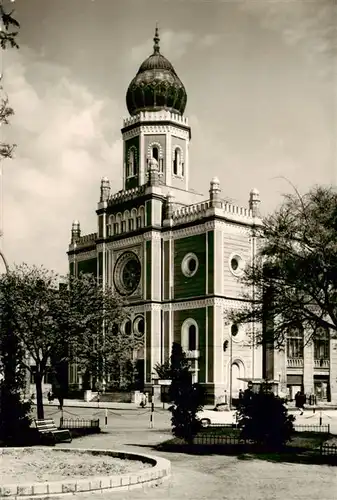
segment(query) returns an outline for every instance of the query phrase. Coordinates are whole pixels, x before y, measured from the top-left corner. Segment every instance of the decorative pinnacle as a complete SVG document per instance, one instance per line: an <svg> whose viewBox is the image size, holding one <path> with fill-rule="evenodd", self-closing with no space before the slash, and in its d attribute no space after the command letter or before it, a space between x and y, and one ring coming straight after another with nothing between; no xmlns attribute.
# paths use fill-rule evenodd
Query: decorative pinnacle
<svg viewBox="0 0 337 500"><path fill-rule="evenodd" d="M159 53L160 49L159 43L160 41L158 26L158 22L156 22L155 35L153 39L154 43L153 49L154 47L154 53Z"/></svg>

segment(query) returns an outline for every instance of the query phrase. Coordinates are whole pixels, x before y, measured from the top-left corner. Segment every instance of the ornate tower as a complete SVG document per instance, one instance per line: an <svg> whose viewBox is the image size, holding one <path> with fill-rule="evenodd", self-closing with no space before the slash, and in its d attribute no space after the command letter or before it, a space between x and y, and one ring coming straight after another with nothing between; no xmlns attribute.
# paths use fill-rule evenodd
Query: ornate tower
<svg viewBox="0 0 337 500"><path fill-rule="evenodd" d="M183 115L187 100L187 95L183 84L177 75L171 63L160 53L158 28L155 30L153 53L142 63L136 75L131 82L127 91L126 102L130 117L124 120L122 131L124 147L123 155L124 159L123 177L124 181L124 189L128 189L147 184L149 163L152 157L158 162L160 184L178 188L188 191L188 151L191 134L187 119Z"/></svg>

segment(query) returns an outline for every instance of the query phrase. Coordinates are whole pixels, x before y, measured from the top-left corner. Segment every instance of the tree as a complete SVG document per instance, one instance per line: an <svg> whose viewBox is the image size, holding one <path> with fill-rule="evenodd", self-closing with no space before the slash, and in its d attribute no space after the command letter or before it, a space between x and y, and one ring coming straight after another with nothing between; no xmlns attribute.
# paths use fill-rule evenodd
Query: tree
<svg viewBox="0 0 337 500"><path fill-rule="evenodd" d="M14 335L10 328L4 328L1 333L0 344L0 440L6 444L12 443L28 429L30 424L29 416L30 410L30 404L22 401L22 390L25 384L24 376L24 372L22 368L20 356L20 348ZM13 48L19 48L16 39L18 34L19 24L12 15L14 11L8 12L4 9L2 1L0 4L0 46L1 50L5 50L9 46ZM10 117L15 113L9 105L8 97L4 93L1 81L3 76L1 73L0 78L0 125L8 125ZM12 157L15 146L4 142L0 141L0 161ZM1 251L0 254L7 270L7 263ZM1 321L8 312L1 310Z"/></svg>
<svg viewBox="0 0 337 500"><path fill-rule="evenodd" d="M24 353L20 344L10 328L2 330L0 340L0 440L3 444L10 445L16 444L22 442L29 431L31 421L30 417L31 403L23 400L22 391L25 385L25 370L21 363ZM7 309L1 309L1 321L11 312Z"/></svg>
<svg viewBox="0 0 337 500"><path fill-rule="evenodd" d="M38 418L43 418L42 381L45 374L51 367L56 373L60 364L72 361L77 362L80 367L87 370L96 379L104 377L104 373L119 369L122 363L129 357L134 345L132 337L120 333L119 326L124 316L123 305L108 287L104 289L91 274L68 278L67 283L60 287L58 276L42 267L22 265L9 271L6 275L0 276L0 309L8 308L11 312L1 323L1 334L10 328L29 359L22 357L22 365L34 375L35 379Z"/></svg>
<svg viewBox="0 0 337 500"><path fill-rule="evenodd" d="M2 28L0 31L0 46L3 51L9 46L13 48L19 48L16 39L18 34L18 30L20 26L17 20L13 16L14 11L8 12L4 9L2 1L0 4L0 24ZM14 114L14 110L9 105L8 97L4 94L1 82L3 75L0 75L0 125L8 125L10 117ZM7 158L12 158L15 145L5 143L0 140L0 160Z"/></svg>
<svg viewBox="0 0 337 500"><path fill-rule="evenodd" d="M278 397L271 391L268 382L261 384L259 393L255 393L248 389L244 392L244 395L237 412L238 420L238 426L241 430L240 435L242 439L247 439L252 440L258 444L267 446L271 449L279 449L289 440L294 429L293 424L296 418L292 415L289 415L282 399Z"/></svg>
<svg viewBox="0 0 337 500"><path fill-rule="evenodd" d="M337 326L337 310L336 305L337 291L337 193L333 188L316 187L302 197L299 193L285 196L282 206L264 220L263 225L257 232L259 247L258 254L254 262L246 268L242 281L246 291L243 296L247 300L239 310L230 312L229 319L236 323L248 323L256 322L268 324L268 329L256 334L255 340L262 342L269 342L278 347L283 346L287 332L302 325L307 335L307 341L315 339L322 327L329 330L332 336L336 334Z"/></svg>
<svg viewBox="0 0 337 500"><path fill-rule="evenodd" d="M174 342L172 346L172 351L170 359L171 364L170 373L171 384L169 390L169 397L173 404L169 409L172 414L171 423L172 421L172 431L175 436L183 439L189 444L193 442L193 438L201 430L201 423L196 417L197 413L202 410L204 402L204 390L198 383L192 383L191 374L189 364L183 351L180 344Z"/></svg>
<svg viewBox="0 0 337 500"><path fill-rule="evenodd" d="M161 364L162 363L156 363L155 367L154 365L154 370L157 374L160 379L163 380L169 380L171 377L171 364L169 358L168 360Z"/></svg>

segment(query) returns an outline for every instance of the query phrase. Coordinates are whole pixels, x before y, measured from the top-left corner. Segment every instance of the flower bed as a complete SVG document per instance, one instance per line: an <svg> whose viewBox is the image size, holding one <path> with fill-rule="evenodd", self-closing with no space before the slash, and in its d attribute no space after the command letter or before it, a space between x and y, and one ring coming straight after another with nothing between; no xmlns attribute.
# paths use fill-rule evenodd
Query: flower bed
<svg viewBox="0 0 337 500"><path fill-rule="evenodd" d="M84 457L82 453L74 451L64 451L36 448L27 448L23 449L9 448L0 450L0 475L2 484L11 483L21 484L25 483L36 482L57 481L72 478L81 478L93 476L118 475L153 467L150 463L144 463L138 460L132 460L119 458L107 455L96 455L89 452Z"/></svg>

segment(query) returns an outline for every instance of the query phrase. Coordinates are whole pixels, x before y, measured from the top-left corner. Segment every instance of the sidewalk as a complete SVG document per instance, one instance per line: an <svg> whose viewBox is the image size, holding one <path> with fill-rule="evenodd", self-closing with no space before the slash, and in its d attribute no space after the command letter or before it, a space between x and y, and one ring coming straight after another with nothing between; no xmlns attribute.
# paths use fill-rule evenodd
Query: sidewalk
<svg viewBox="0 0 337 500"><path fill-rule="evenodd" d="M115 410L128 410L130 411L141 408L137 404L133 403L107 402L91 402L93 401L88 402L81 400L69 399L65 399L63 406L66 407L91 408L105 408ZM337 410L337 404L327 403L322 403L317 405L305 405L304 410L305 411L315 412L320 411ZM48 399L44 399L42 403L46 406L53 406L58 407L59 403L57 399L50 403L49 403ZM155 409L163 409L163 403L155 402ZM287 405L289 410L296 410L296 405L291 403ZM204 408L208 410L213 409L216 405L205 405ZM167 403L165 403L165 409L167 409L170 405ZM36 405L36 400L33 400L33 404ZM148 404L146 408L150 408L150 404Z"/></svg>

